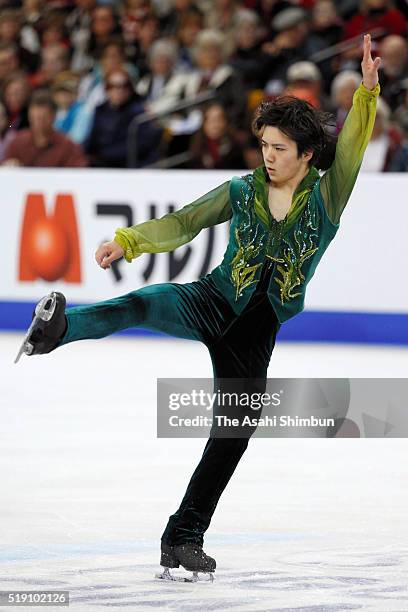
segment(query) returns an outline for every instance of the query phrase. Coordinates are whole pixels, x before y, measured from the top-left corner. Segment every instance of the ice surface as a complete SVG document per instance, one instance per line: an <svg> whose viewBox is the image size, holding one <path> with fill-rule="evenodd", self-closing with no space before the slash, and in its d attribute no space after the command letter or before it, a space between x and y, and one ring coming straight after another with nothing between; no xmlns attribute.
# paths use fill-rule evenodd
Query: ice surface
<svg viewBox="0 0 408 612"><path fill-rule="evenodd" d="M73 611L121 610L207 611L211 610L325 612L352 610L395 612L408 610L407 443L398 439L253 439L219 504L206 537L205 550L217 559L216 581L212 584L165 583L152 578L158 570L160 536L170 514L176 509L205 443L204 439L156 439L156 377L211 377L211 363L205 347L193 341L129 338L74 343L44 357L23 357L18 365L12 364L22 334L1 334L0 339L1 392L0 397L0 590L69 589ZM408 350L401 348L278 344L271 360L269 376L368 377L406 377Z"/></svg>

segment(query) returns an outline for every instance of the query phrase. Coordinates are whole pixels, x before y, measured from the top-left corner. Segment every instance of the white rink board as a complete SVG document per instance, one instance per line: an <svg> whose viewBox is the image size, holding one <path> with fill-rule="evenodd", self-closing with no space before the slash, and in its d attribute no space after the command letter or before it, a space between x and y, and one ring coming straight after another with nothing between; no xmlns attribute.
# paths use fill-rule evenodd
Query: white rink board
<svg viewBox="0 0 408 612"><path fill-rule="evenodd" d="M245 174L245 171L214 172L186 171L44 170L3 168L1 172L2 196L0 200L0 220L3 242L3 260L0 288L0 301L35 301L52 287L65 292L71 302L84 303L119 295L145 285L143 274L149 262L147 254L137 259L131 265L121 261L120 270L123 277L118 283L111 272L100 270L94 260L95 249L104 240L112 238L116 228L124 224L123 216L101 216L96 214L96 204L128 205L133 213L133 224L148 220L151 204L155 205L156 218L166 214L170 204L178 209L235 175ZM368 175L361 174L343 216L339 232L324 256L308 289L306 304L312 310L408 313L408 286L405 281L406 231L408 224L408 209L405 196L408 190L408 177L402 174ZM19 246L25 198L29 192L43 193L47 207L47 214L52 212L57 193L70 193L74 200L80 239L80 250L83 278L81 284L75 283L18 280ZM201 270L209 239L208 230L204 230L193 242L178 249L174 254L179 260L189 251L188 263L174 278L169 279L169 254L156 255L154 267L148 283L193 281ZM209 253L208 272L220 263L227 244L228 227L227 223L215 228L213 247Z"/></svg>

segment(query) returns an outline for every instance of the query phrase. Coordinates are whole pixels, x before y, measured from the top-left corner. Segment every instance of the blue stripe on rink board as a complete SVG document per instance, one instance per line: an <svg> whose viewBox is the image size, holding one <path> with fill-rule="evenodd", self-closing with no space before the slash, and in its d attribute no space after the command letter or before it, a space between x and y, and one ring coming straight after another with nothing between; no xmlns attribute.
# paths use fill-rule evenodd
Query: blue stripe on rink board
<svg viewBox="0 0 408 612"><path fill-rule="evenodd" d="M408 313L378 313L323 311L304 311L281 326L278 337L279 341L379 344L408 345ZM0 329L7 330L26 330L29 324L35 304L30 302L0 301ZM118 335L135 335L168 337L170 336L142 329L129 329L119 333ZM68 304L73 306L78 304Z"/></svg>

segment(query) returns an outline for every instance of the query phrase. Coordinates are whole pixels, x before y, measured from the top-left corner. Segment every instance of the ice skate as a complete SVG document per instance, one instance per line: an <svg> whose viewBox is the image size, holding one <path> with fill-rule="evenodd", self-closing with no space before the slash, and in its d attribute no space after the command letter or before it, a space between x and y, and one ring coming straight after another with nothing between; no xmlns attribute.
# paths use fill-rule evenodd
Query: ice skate
<svg viewBox="0 0 408 612"><path fill-rule="evenodd" d="M156 574L157 578L165 580L187 582L196 582L201 580L199 573L208 574L210 583L214 581L213 573L216 567L216 561L212 558L205 554L201 546L194 543L188 543L175 546L170 546L162 542L160 564L164 569L161 574ZM192 572L192 576L176 576L170 573L170 569L179 567L181 566L186 570Z"/></svg>
<svg viewBox="0 0 408 612"><path fill-rule="evenodd" d="M48 353L54 348L66 330L65 310L66 300L64 294L57 292L51 292L50 294L42 298L35 308L31 324L25 336L14 363L18 362L22 354L31 355Z"/></svg>

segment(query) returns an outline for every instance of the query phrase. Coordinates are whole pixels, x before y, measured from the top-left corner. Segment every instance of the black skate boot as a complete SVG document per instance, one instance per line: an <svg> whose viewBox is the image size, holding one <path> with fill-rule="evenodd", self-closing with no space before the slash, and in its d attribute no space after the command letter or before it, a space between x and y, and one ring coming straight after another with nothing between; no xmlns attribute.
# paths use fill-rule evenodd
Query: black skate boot
<svg viewBox="0 0 408 612"><path fill-rule="evenodd" d="M56 346L66 331L67 325L65 314L65 310L66 300L64 294L57 292L51 292L50 294L42 298L35 308L31 324L26 334L15 361L16 364L23 353L27 355L45 354L51 352Z"/></svg>
<svg viewBox="0 0 408 612"><path fill-rule="evenodd" d="M157 577L162 579L189 582L194 582L199 580L198 573L200 572L208 574L211 582L214 580L213 573L216 567L216 560L205 554L201 545L194 543L187 543L175 546L170 546L162 541L161 550L161 558L160 563L164 568L163 574L157 574ZM178 568L180 565L188 571L194 572L191 577L177 577L170 574L169 568Z"/></svg>

